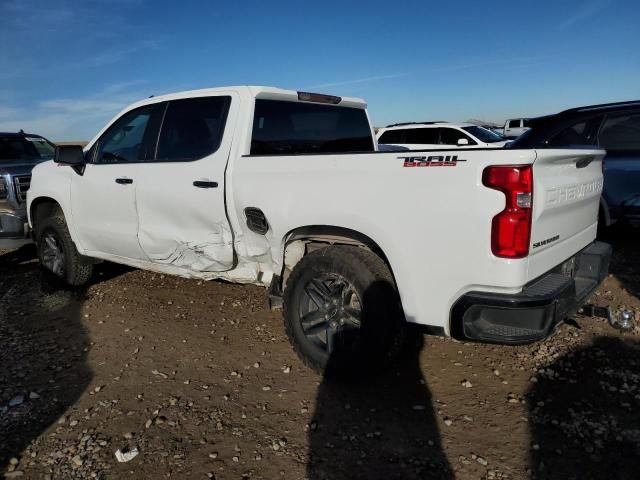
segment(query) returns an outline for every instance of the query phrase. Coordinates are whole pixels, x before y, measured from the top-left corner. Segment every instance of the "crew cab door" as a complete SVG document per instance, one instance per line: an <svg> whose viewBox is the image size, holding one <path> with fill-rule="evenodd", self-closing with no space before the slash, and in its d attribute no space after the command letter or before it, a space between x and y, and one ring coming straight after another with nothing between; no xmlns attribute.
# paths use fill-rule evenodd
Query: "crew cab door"
<svg viewBox="0 0 640 480"><path fill-rule="evenodd" d="M146 259L137 237L138 225L135 188L138 177L138 165L153 149L153 117L157 117L155 105L148 105L125 113L109 127L85 155L88 162L82 175L73 175L71 187L71 204L73 221L80 245L86 250L98 257L108 255L134 259Z"/></svg>
<svg viewBox="0 0 640 480"><path fill-rule="evenodd" d="M140 165L139 180L136 184L137 205L139 222L138 239L144 252L152 262L180 267L188 271L223 271L233 268L234 257L232 232L227 218L225 204L225 171L232 143L233 129L239 106L239 99L234 92L226 94L177 99L165 102L163 116L156 151L152 159Z"/></svg>

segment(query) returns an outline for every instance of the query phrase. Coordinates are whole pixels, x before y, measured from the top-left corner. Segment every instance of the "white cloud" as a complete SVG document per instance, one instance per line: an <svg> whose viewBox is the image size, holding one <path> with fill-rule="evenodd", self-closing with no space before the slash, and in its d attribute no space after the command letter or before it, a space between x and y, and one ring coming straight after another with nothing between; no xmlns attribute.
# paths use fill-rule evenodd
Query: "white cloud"
<svg viewBox="0 0 640 480"><path fill-rule="evenodd" d="M15 132L21 129L29 133L34 133L42 135L53 140L83 140L86 138L76 138L69 134L69 127L72 123L68 115L55 114L51 114L34 117L19 117L9 120L0 120L0 131L6 131Z"/></svg>
<svg viewBox="0 0 640 480"><path fill-rule="evenodd" d="M558 30L564 30L593 16L606 7L613 0L593 0L585 2L568 17L558 25Z"/></svg>
<svg viewBox="0 0 640 480"><path fill-rule="evenodd" d="M340 81L326 83L313 85L305 88L311 89L326 88L340 86L350 85L355 84L368 83L382 80L398 78L405 77L411 75L410 73L395 73L392 74L373 76L355 79L344 80Z"/></svg>
<svg viewBox="0 0 640 480"><path fill-rule="evenodd" d="M44 101L40 105L41 108L50 110L76 114L79 113L95 115L99 115L105 112L112 112L122 106L121 102L117 101L92 99L79 99L67 98L65 99L57 99Z"/></svg>
<svg viewBox="0 0 640 480"><path fill-rule="evenodd" d="M107 49L93 56L89 61L96 67L101 67L119 62L132 54L137 53L143 50L156 48L158 46L158 42L153 40L144 40L128 44L122 45Z"/></svg>
<svg viewBox="0 0 640 480"><path fill-rule="evenodd" d="M0 105L0 122L4 119L9 118L17 114L18 110L12 107L11 107Z"/></svg>
<svg viewBox="0 0 640 480"><path fill-rule="evenodd" d="M140 92L140 86L146 82L140 81L133 81L112 84L105 87L99 94L86 97L63 98L51 99L39 103L29 110L0 105L0 131L17 131L22 129L31 133L38 133L54 141L69 140L89 140L116 114L127 105L148 95Z"/></svg>
<svg viewBox="0 0 640 480"><path fill-rule="evenodd" d="M44 3L38 2L35 3L22 0L6 0L0 6L0 16L4 18L6 22L4 27L11 27L17 29L34 29L34 13L37 13L37 30L41 32L44 30L53 31L60 30L64 28L76 18L76 14L74 10L71 6L59 5L53 8L45 2Z"/></svg>

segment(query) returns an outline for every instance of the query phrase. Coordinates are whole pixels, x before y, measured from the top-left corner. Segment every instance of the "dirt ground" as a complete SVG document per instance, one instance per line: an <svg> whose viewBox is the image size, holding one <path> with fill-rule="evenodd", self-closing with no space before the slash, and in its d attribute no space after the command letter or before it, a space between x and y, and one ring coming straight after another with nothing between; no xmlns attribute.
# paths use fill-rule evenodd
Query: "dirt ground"
<svg viewBox="0 0 640 480"><path fill-rule="evenodd" d="M73 478L128 479L164 478L271 479L373 479L480 478L637 479L640 450L640 329L620 334L603 320L577 316L544 342L528 346L510 347L466 343L414 333L399 363L375 378L352 383L329 381L302 366L285 338L280 312L270 312L263 288L187 280L106 264L100 265L91 286L78 291L62 290L44 282L30 247L0 255L0 468L7 478L69 479ZM622 305L640 312L640 235L626 231L610 236L615 249L612 274L591 298L595 304ZM114 452L136 447L139 454L129 462L118 463Z"/></svg>

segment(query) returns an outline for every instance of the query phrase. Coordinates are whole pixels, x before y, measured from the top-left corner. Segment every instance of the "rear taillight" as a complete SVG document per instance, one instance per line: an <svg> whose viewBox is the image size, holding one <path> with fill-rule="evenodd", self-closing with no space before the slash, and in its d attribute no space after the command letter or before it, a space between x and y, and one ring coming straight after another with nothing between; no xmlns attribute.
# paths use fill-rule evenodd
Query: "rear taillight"
<svg viewBox="0 0 640 480"><path fill-rule="evenodd" d="M483 173L483 184L488 187L503 192L506 198L505 209L495 216L492 221L491 243L492 251L495 256L507 258L522 258L527 256L529 252L532 217L533 176L531 164L521 166L495 166L487 167Z"/></svg>

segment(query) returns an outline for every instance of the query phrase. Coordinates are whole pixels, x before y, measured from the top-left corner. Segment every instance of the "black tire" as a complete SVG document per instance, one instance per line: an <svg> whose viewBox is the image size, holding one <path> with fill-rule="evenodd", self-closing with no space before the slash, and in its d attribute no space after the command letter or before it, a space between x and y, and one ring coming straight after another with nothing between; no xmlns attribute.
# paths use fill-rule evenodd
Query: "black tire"
<svg viewBox="0 0 640 480"><path fill-rule="evenodd" d="M290 275L284 294L284 320L286 332L295 351L305 364L317 371L340 376L362 373L380 367L394 356L396 348L399 344L404 322L404 318L398 294L390 271L382 259L370 251L355 246L330 246L313 252L302 258ZM337 303L325 299L336 297ZM325 298L317 292L325 292ZM356 316L360 321L353 321ZM326 325L326 332L321 332Z"/></svg>
<svg viewBox="0 0 640 480"><path fill-rule="evenodd" d="M47 274L57 280L61 280L70 286L81 286L86 284L91 278L93 267L92 260L79 254L72 240L63 214L59 210L50 216L39 221L37 228L36 238L38 255L41 264ZM47 242L54 242L63 255L55 268L51 268L51 243Z"/></svg>

